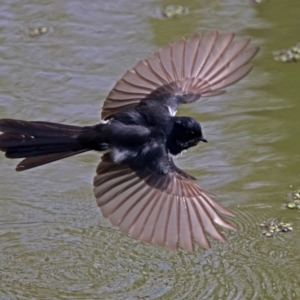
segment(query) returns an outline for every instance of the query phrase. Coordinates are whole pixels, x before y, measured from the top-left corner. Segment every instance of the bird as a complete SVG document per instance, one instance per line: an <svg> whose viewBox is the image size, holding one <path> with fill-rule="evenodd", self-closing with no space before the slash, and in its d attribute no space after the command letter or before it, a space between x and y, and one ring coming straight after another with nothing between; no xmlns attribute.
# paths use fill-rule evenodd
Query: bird
<svg viewBox="0 0 300 300"><path fill-rule="evenodd" d="M231 217L234 213L213 200L213 194L193 182L197 179L176 166L173 158L189 148L196 146L200 142L207 143L199 121L188 116L176 116L179 105L195 102L204 97L218 96L225 92L224 88L238 81L247 75L253 67L249 62L259 52L259 47L250 45L251 37L236 38L234 32L222 33L215 29L204 35L197 33L188 38L182 38L156 51L127 71L115 85L109 93L103 104L100 122L92 126L80 126L41 121L28 121L9 119L0 119L0 150L10 159L23 159L16 167L16 171L23 171L57 161L64 158L89 151L102 151L101 160L97 167L93 183L95 197L104 217L126 234L138 240L174 251L180 248L191 252L195 251L196 244L208 250L211 246L208 236L220 241L226 240L219 227L230 230L237 230L223 215Z"/></svg>

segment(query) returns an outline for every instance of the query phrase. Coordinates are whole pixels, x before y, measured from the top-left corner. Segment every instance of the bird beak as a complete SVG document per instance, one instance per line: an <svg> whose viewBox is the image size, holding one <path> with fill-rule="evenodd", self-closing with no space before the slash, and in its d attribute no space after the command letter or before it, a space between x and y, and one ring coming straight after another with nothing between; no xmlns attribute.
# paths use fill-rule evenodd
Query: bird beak
<svg viewBox="0 0 300 300"><path fill-rule="evenodd" d="M206 138L205 137L201 137L200 140L201 141L207 143L208 142Z"/></svg>

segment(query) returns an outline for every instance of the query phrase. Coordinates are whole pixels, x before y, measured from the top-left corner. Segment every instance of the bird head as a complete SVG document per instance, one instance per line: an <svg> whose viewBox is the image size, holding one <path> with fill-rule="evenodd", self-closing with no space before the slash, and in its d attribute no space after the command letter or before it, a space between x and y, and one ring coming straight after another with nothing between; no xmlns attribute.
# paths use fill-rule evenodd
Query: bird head
<svg viewBox="0 0 300 300"><path fill-rule="evenodd" d="M189 148L197 145L200 141L207 142L207 141L203 135L201 126L199 122L194 119L190 117L174 117L173 128L167 142L168 148L171 154L176 155Z"/></svg>

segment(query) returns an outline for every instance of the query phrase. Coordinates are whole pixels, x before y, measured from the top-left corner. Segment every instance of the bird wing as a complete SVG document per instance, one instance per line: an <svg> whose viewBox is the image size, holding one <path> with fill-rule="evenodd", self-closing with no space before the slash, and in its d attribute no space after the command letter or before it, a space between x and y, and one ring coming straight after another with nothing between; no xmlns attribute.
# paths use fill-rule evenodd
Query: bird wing
<svg viewBox="0 0 300 300"><path fill-rule="evenodd" d="M187 39L183 38L174 43L162 48L154 53L144 60L140 61L134 68L126 72L123 77L119 80L109 94L104 103L102 111L102 119L107 119L116 113L128 108L135 107L142 101L161 94L168 94L177 96L178 103L175 104L194 102L201 97L213 96L223 93L223 88L236 82L248 74L252 70L252 65L246 64L258 53L259 47L247 47L250 42L250 37L245 37L234 40L234 33L229 33L221 34L217 31L211 31L203 37L198 33Z"/></svg>
<svg viewBox="0 0 300 300"><path fill-rule="evenodd" d="M225 239L215 226L214 223L227 229L234 230L235 228L221 217L218 212L230 216L235 215L211 199L209 194L191 181L192 177L175 166L169 166L174 171L164 174L149 169L133 167L127 164L116 164L111 159L109 153L102 155L102 160L98 166L96 175L94 179L94 191L97 202L104 216L108 218L113 225L119 227L121 231L136 239L162 247L166 247L176 251L179 245L189 251L194 251L194 241L205 248L211 248L205 232L217 240L224 241ZM170 157L170 164L174 164L172 159Z"/></svg>

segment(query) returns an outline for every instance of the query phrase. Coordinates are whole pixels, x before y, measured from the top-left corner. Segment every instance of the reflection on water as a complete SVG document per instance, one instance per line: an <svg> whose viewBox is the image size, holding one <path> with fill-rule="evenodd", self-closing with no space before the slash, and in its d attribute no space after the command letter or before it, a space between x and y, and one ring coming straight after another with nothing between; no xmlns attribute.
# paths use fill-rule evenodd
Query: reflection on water
<svg viewBox="0 0 300 300"><path fill-rule="evenodd" d="M1 5L0 18L0 117L9 117L71 123L83 125L96 123L99 119L101 103L109 90L123 73L151 51L183 35L188 36L195 32L218 28L222 30L237 30L240 35L250 34L262 48L251 75L232 88L225 95L181 108L179 113L191 115L201 121L209 143L190 150L187 154L177 160L178 165L199 178L199 184L217 193L219 202L237 212L237 216L233 221L239 230L233 233L227 231L228 243L212 242L212 250L197 249L195 253L178 252L174 253L132 240L113 228L100 215L92 193L92 179L99 158L97 154L87 154L24 173L14 172L15 162L0 158L0 299L250 299L300 299L299 273L296 266L300 264L299 245L299 211L282 209L287 193L299 187L299 98L299 64L280 64L272 60L271 51L297 43L297 32L300 11L297 7L298 0L290 0L289 5L276 1L268 1L261 5L252 5L250 1L185 1L190 14L174 19L157 19L153 13L157 7L170 5L169 0L136 2L125 0L104 3L92 1L18 1L4 0ZM276 217L282 221L293 222L294 232L278 234L272 239L262 237L258 225L270 217ZM51 29L47 34L32 38L26 34L27 27L47 26Z"/></svg>

